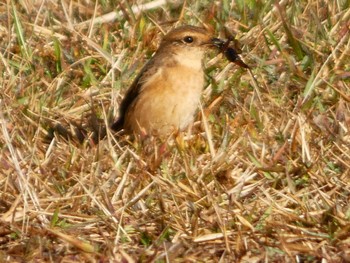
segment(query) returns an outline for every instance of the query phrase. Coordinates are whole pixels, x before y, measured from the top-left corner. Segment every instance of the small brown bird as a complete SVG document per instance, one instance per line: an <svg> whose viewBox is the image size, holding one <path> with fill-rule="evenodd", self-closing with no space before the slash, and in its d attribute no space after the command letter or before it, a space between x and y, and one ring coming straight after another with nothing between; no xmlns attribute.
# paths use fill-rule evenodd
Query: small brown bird
<svg viewBox="0 0 350 263"><path fill-rule="evenodd" d="M115 132L123 129L128 133L132 133L143 136L148 135L158 136L162 137L167 136L174 132L183 130L193 121L204 85L204 76L202 60L207 49L213 47L221 48L224 42L217 38L213 38L207 30L203 28L192 26L181 26L171 31L165 35L158 49L155 54L143 68L130 87L121 103L119 118L111 127Z"/></svg>

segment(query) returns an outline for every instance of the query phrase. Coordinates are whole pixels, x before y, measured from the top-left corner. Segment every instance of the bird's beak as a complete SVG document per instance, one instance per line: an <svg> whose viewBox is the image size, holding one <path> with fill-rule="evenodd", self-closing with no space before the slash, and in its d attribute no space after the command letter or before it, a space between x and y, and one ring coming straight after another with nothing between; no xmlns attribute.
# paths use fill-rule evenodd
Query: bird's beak
<svg viewBox="0 0 350 263"><path fill-rule="evenodd" d="M226 42L218 38L212 38L211 40L211 44L216 47L220 49L222 48L225 43Z"/></svg>

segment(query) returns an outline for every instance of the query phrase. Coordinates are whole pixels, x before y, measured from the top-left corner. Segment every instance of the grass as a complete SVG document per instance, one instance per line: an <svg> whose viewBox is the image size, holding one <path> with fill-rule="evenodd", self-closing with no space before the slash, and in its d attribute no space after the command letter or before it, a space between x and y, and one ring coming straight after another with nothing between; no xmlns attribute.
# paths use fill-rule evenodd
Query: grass
<svg viewBox="0 0 350 263"><path fill-rule="evenodd" d="M175 1L168 5L160 1L149 1L142 12L138 11L136 1L100 1L96 3L77 1L9 1L0 4L0 126L0 260L13 262L34 261L196 262L345 262L350 260L350 69L349 22L350 10L348 1L323 2L319 1L226 1ZM161 149L157 142L142 143L114 137L111 132L98 144L94 143L88 131L82 143L54 133L52 140L47 139L55 125L74 134L76 126L91 131L91 115L109 123L116 115L121 98L142 66L156 49L161 35L175 24L202 24L210 25L224 39L225 25L241 44L243 60L251 67L251 71L239 68L213 51L206 59L207 85L203 94L203 112L198 114L190 140L181 135Z"/></svg>

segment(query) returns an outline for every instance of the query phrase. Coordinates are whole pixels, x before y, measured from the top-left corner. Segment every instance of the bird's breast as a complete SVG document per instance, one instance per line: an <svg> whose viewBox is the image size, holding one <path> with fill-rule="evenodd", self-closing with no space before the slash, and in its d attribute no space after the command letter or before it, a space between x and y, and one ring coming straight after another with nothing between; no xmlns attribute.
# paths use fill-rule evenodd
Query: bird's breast
<svg viewBox="0 0 350 263"><path fill-rule="evenodd" d="M144 133L158 135L168 135L173 132L179 130L184 130L193 120L200 98L204 83L204 75L201 67L200 68L178 64L178 65L170 67L159 68L155 74L143 83L142 90L134 104L127 114L128 124L127 126L136 133Z"/></svg>

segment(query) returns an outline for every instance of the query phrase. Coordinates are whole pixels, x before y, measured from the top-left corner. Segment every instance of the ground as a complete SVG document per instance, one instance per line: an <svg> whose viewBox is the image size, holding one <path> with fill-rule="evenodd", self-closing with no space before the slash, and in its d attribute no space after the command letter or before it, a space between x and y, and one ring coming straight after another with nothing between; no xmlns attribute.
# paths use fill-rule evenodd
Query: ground
<svg viewBox="0 0 350 263"><path fill-rule="evenodd" d="M78 261L123 262L350 262L350 14L349 1L178 1L84 1L42 1L38 0L8 1L0 4L0 217L0 261L23 262L33 261L74 262ZM241 68L214 50L205 57L206 84L201 105L191 132L178 134L164 143L156 140L139 141L107 131L107 136L97 143L93 136L95 128L111 123L118 113L118 106L128 87L146 61L153 55L163 34L175 26L184 24L205 25L213 31L213 35L223 38L234 36L242 51L241 57L250 69Z"/></svg>

